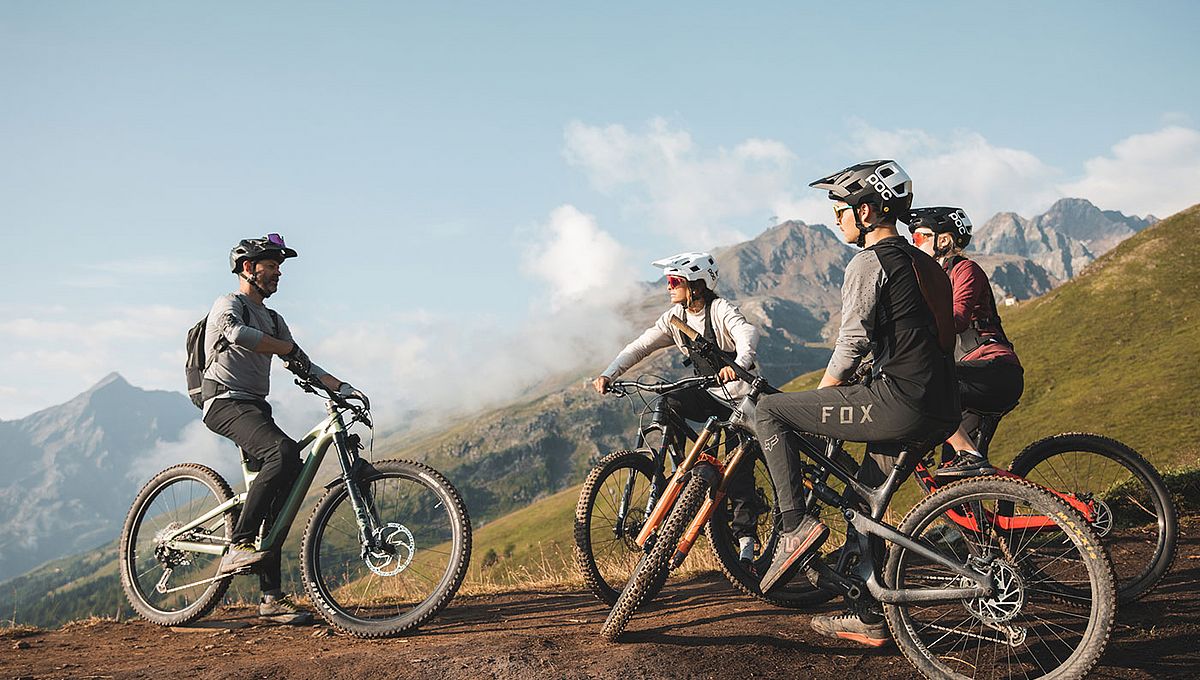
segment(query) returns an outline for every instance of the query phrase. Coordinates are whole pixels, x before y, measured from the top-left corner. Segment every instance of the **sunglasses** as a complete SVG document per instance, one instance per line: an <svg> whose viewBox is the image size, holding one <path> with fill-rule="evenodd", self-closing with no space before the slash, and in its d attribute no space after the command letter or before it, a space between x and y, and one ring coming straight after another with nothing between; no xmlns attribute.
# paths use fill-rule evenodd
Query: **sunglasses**
<svg viewBox="0 0 1200 680"><path fill-rule="evenodd" d="M845 205L847 206L834 206L833 210L835 215L835 219L840 222L842 213L853 208L853 206Z"/></svg>
<svg viewBox="0 0 1200 680"><path fill-rule="evenodd" d="M673 276L667 276L667 288L672 289L686 285L686 280L682 278Z"/></svg>
<svg viewBox="0 0 1200 680"><path fill-rule="evenodd" d="M920 246L928 241L932 241L935 235L935 233L920 230L912 232L913 241L914 245Z"/></svg>
<svg viewBox="0 0 1200 680"><path fill-rule="evenodd" d="M271 233L267 235L266 240L271 243L281 247L287 247L283 237L277 233Z"/></svg>

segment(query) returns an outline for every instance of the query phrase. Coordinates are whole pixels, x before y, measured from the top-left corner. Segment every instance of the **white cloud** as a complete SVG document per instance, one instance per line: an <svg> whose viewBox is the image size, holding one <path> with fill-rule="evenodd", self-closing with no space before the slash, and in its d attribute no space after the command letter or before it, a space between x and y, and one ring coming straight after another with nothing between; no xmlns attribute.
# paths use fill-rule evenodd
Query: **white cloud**
<svg viewBox="0 0 1200 680"><path fill-rule="evenodd" d="M428 418L466 413L512 399L550 376L585 370L600 371L609 357L633 333L622 313L636 289L636 279L625 248L598 226L594 218L567 204L552 211L547 222L535 229L522 266L523 272L546 285L511 331L485 313L464 319L426 314L402 320L361 322L344 328L314 345L313 357L340 377L349 380L373 398L376 416L390 426L418 410ZM287 395L288 411L300 400Z"/></svg>
<svg viewBox="0 0 1200 680"><path fill-rule="evenodd" d="M782 142L751 137L731 149L720 147L711 151L700 149L688 132L673 128L665 119L655 118L643 132L632 132L620 125L592 126L575 120L566 126L564 153L568 163L583 170L596 189L620 200L633 215L647 221L649 227L677 238L683 247L698 249L747 239L743 225L762 223L774 209L795 203L791 173L796 157Z"/></svg>
<svg viewBox="0 0 1200 680"><path fill-rule="evenodd" d="M916 205L953 205L963 207L980 223L1000 211L1012 211L1028 215L1045 209L1060 195L1054 186L1061 173L1028 151L994 145L978 132L956 131L942 137L920 130L881 130L856 120L852 123L851 148L853 155L860 160L871 158L895 158L913 178Z"/></svg>
<svg viewBox="0 0 1200 680"><path fill-rule="evenodd" d="M1151 133L1133 135L1118 142L1111 148L1111 155L1091 158L1084 164L1084 175L1078 180L1061 185L1059 189L1064 195L1085 197L1102 207L1142 215L1150 214L1165 217L1190 206L1200 200L1200 138L1199 130L1173 125Z"/></svg>
<svg viewBox="0 0 1200 680"><path fill-rule="evenodd" d="M523 272L548 284L550 304L555 311L574 304L607 305L627 297L635 275L632 267L630 253L609 234L599 228L593 216L583 214L572 205L563 205L551 212L549 222L538 230L542 240L528 247L523 263Z"/></svg>

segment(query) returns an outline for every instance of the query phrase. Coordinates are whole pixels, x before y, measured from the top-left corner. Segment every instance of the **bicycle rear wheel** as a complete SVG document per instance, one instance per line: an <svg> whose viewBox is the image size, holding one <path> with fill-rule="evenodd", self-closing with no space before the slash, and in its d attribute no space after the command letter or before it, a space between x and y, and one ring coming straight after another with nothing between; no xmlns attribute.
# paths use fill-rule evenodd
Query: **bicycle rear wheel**
<svg viewBox="0 0 1200 680"><path fill-rule="evenodd" d="M135 498L122 529L119 552L119 564L122 587L131 605L140 616L159 626L179 626L198 620L213 609L228 589L230 578L215 580L222 555L178 550L165 546L165 539L179 529L233 497L230 487L214 470L202 465L188 463L167 468L148 481ZM177 537L181 540L222 548L228 547L238 511L231 509Z"/></svg>
<svg viewBox="0 0 1200 680"><path fill-rule="evenodd" d="M385 548L363 555L359 526L345 483L333 487L316 504L302 541L301 570L307 592L322 617L339 630L364 638L393 636L417 628L447 605L461 584L470 558L471 530L466 508L457 490L435 470L417 462L393 460L366 465L356 481L379 524L377 539Z"/></svg>
<svg viewBox="0 0 1200 680"><path fill-rule="evenodd" d="M885 613L897 646L924 676L942 678L1083 678L1104 652L1116 613L1116 588L1111 564L1098 538L1081 515L1056 496L1028 482L1009 478L984 477L952 483L918 503L901 522L900 532L920 540L957 564L971 564L991 571L996 589L992 596L953 601L884 605ZM891 588L932 589L969 586L972 582L942 565L894 544L885 567L885 582Z"/></svg>
<svg viewBox="0 0 1200 680"><path fill-rule="evenodd" d="M637 451L621 450L608 455L594 467L583 484L575 512L574 541L574 554L577 565L589 590L600 600L610 606L615 603L621 589L632 575L644 553L635 540L645 523L651 483L654 472L653 461L645 454Z"/></svg>
<svg viewBox="0 0 1200 680"><path fill-rule="evenodd" d="M636 610L657 591L656 584L661 588L661 579L665 579L670 560L674 554L682 536L702 505L708 492L708 482L693 469L691 476L657 535L654 545L638 564L632 576L624 587L601 629L601 636L608 641L615 641L623 632Z"/></svg>
<svg viewBox="0 0 1200 680"><path fill-rule="evenodd" d="M1101 537L1113 560L1121 603L1132 602L1153 588L1168 571L1175 557L1178 528L1177 514L1168 490L1157 470L1138 453L1120 442L1103 436L1084 433L1065 433L1043 439L1026 447L1012 462L1009 471L1058 493L1066 494L1088 505L1092 526Z"/></svg>

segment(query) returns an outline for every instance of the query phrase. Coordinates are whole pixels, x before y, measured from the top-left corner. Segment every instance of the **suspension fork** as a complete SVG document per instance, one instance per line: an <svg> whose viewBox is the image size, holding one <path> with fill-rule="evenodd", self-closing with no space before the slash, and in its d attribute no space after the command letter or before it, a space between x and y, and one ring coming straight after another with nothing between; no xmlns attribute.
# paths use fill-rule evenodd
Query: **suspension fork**
<svg viewBox="0 0 1200 680"><path fill-rule="evenodd" d="M364 466L362 459L357 456L357 445L352 445L340 417L335 417L334 445L338 454L337 458L342 471L342 476L360 533L360 539L364 554L377 549L376 536L379 523L373 501L359 484L359 477ZM331 403L327 406L332 414L336 415L336 408Z"/></svg>
<svg viewBox="0 0 1200 680"><path fill-rule="evenodd" d="M703 528L719 505L726 498L726 489L746 454L749 447L743 442L728 456L722 470L718 464L717 471L720 475L709 495L681 539L676 551L671 560L671 568L675 568L683 562Z"/></svg>
<svg viewBox="0 0 1200 680"><path fill-rule="evenodd" d="M658 527L666 518L687 481L688 476L702 452L718 428L718 418L710 417L698 435L691 449L666 486L662 499L658 502L636 540L639 546L645 547L645 543Z"/></svg>

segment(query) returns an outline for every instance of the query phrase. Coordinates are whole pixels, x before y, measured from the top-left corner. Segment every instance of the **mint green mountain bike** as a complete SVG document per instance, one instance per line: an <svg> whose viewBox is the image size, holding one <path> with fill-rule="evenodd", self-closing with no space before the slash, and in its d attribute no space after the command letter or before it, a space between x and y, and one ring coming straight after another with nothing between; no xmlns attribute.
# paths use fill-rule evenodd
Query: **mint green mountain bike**
<svg viewBox="0 0 1200 680"><path fill-rule="evenodd" d="M334 451L341 474L328 483L313 510L303 536L300 563L305 590L318 612L329 624L352 635L369 638L397 635L420 626L449 603L465 576L471 549L471 524L461 495L440 473L420 463L400 460L370 462L359 456L360 438L347 430L356 422L371 426L368 402L351 402L312 379L296 379L304 391L325 396L328 416L299 442L302 451L311 446L300 473L274 524L258 538L258 549L280 549L327 452ZM221 600L235 574L217 575L246 493L234 494L227 482L210 467L187 462L159 472L138 492L121 533L119 562L123 588L133 608L148 621L163 626L188 624L208 614ZM243 458L243 471L247 489L256 475Z"/></svg>

